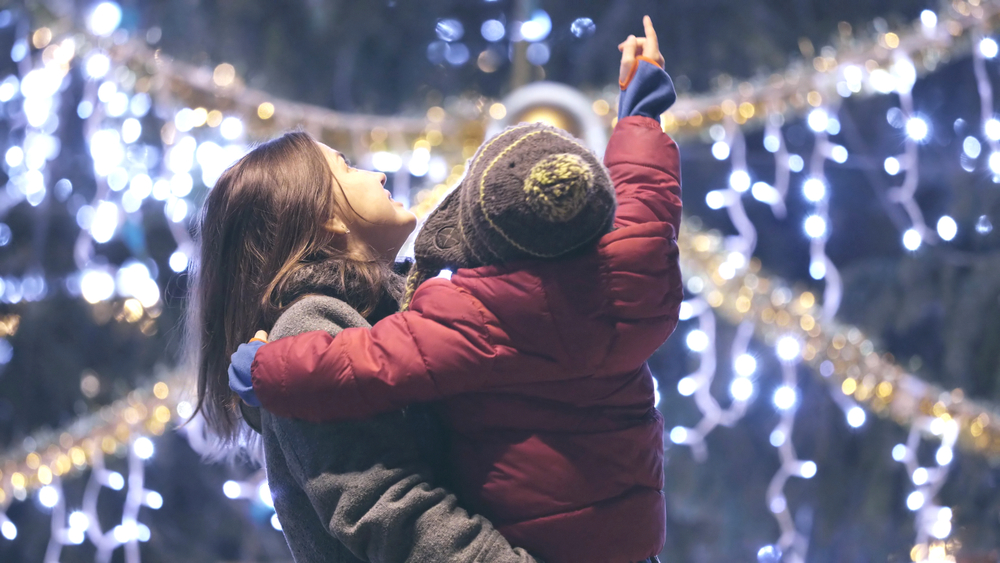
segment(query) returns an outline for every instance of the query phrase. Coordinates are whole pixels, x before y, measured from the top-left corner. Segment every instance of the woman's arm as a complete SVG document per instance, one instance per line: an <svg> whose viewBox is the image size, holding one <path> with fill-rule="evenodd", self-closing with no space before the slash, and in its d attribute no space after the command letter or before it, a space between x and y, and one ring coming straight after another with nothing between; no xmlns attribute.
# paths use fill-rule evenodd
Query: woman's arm
<svg viewBox="0 0 1000 563"><path fill-rule="evenodd" d="M523 550L515 548L482 516L471 515L458 506L455 495L430 484L428 466L420 461L406 422L400 413L391 413L371 420L319 425L264 414L265 447L269 447L268 472L277 511L297 557L308 562L330 560L331 553L311 553L322 550L323 543L305 535L322 533L313 519L318 517L321 526L360 559L376 563L431 562L468 562L531 563L535 560ZM274 448L280 448L282 460L274 459ZM297 487L283 492L291 479Z"/></svg>
<svg viewBox="0 0 1000 563"><path fill-rule="evenodd" d="M262 430L269 484L286 535L298 561L306 563L330 561L339 546L329 540L335 539L361 559L376 563L419 562L476 562L531 563L535 560L521 549L514 549L484 517L469 514L458 506L454 495L433 485L434 477L427 455L418 445L412 421L397 411L366 420L331 424L312 424L262 411ZM279 342L290 340L304 331L319 330L328 335L341 333L343 326L363 326L366 321L343 302L329 297L310 296L293 305L274 326L271 336Z"/></svg>

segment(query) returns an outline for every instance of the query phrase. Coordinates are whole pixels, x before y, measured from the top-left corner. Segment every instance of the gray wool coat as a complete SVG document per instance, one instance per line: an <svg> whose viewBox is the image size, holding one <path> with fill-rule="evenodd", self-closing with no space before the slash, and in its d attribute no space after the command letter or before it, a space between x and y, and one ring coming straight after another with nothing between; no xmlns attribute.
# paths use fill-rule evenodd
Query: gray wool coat
<svg viewBox="0 0 1000 563"><path fill-rule="evenodd" d="M522 549L512 547L485 518L465 512L454 495L434 483L433 461L418 445L420 427L401 412L387 413L368 420L317 424L274 416L261 409L260 418L267 476L276 511L296 563L347 563L458 562L535 563L534 559ZM340 300L324 296L309 296L292 305L279 319L269 334L272 340L314 330L325 330L335 335L344 328L370 326L358 312Z"/></svg>

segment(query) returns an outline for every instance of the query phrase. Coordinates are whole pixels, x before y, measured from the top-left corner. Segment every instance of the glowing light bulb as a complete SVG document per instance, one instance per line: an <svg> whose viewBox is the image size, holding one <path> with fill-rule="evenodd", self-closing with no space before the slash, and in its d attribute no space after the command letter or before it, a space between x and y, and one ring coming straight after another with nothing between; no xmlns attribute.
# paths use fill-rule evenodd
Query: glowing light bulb
<svg viewBox="0 0 1000 563"><path fill-rule="evenodd" d="M810 178L803 183L803 194L810 202L818 202L823 200L826 195L826 185L822 180L815 178Z"/></svg>
<svg viewBox="0 0 1000 563"><path fill-rule="evenodd" d="M946 215L940 218L937 224L937 232L940 238L944 241L952 241L957 234L958 226L954 219Z"/></svg>
<svg viewBox="0 0 1000 563"><path fill-rule="evenodd" d="M779 339L776 345L776 353L780 359L787 362L792 361L798 358L801 351L801 343L795 338L790 336L786 336Z"/></svg>
<svg viewBox="0 0 1000 563"><path fill-rule="evenodd" d="M937 27L938 22L938 18L935 12L928 10L923 10L920 15L921 22L924 27L929 29Z"/></svg>
<svg viewBox="0 0 1000 563"><path fill-rule="evenodd" d="M975 159L979 157L982 151L982 146L979 140L975 137L969 136L963 142L963 152L970 158Z"/></svg>
<svg viewBox="0 0 1000 563"><path fill-rule="evenodd" d="M811 461L806 461L801 464L800 470L800 474L802 478L806 479L810 479L816 475L817 471L817 466L815 462Z"/></svg>
<svg viewBox="0 0 1000 563"><path fill-rule="evenodd" d="M751 354L741 354L734 362L734 369L740 377L748 377L755 373L757 366L757 361Z"/></svg>
<svg viewBox="0 0 1000 563"><path fill-rule="evenodd" d="M688 333L686 339L686 343L689 348L690 349L695 352L702 352L709 346L709 338L707 334L699 329L695 329Z"/></svg>
<svg viewBox="0 0 1000 563"><path fill-rule="evenodd" d="M915 229L910 228L905 232L902 239L904 247L911 252L918 250L922 243L922 235Z"/></svg>
<svg viewBox="0 0 1000 563"><path fill-rule="evenodd" d="M747 401L753 394L754 390L754 386L751 380L747 378L741 377L732 381L730 388L730 393L733 398L738 401Z"/></svg>
<svg viewBox="0 0 1000 563"><path fill-rule="evenodd" d="M687 440L689 432L687 428L681 426L677 426L672 429L669 434L670 439L673 443L678 444L683 444Z"/></svg>
<svg viewBox="0 0 1000 563"><path fill-rule="evenodd" d="M734 190L741 193L747 191L751 186L751 179L748 173L742 170L736 170L731 174L729 182L730 182L730 187Z"/></svg>
<svg viewBox="0 0 1000 563"><path fill-rule="evenodd" d="M829 114L823 109L815 109L808 115L807 122L810 128L816 133L826 131L829 124Z"/></svg>
<svg viewBox="0 0 1000 563"><path fill-rule="evenodd" d="M714 210L718 210L725 206L726 202L726 198L724 193L718 190L711 190L706 195L706 203L708 207Z"/></svg>
<svg viewBox="0 0 1000 563"><path fill-rule="evenodd" d="M50 509L56 506L59 501L59 494L56 488L50 485L47 485L38 490L38 501L45 507Z"/></svg>
<svg viewBox="0 0 1000 563"><path fill-rule="evenodd" d="M731 149L729 144L724 141L719 141L714 143L712 147L712 153L715 158L720 161L725 160L730 157Z"/></svg>
<svg viewBox="0 0 1000 563"><path fill-rule="evenodd" d="M825 220L823 217L816 215L811 215L804 221L804 229L807 235L814 239L818 239L824 237L827 231L827 225Z"/></svg>
<svg viewBox="0 0 1000 563"><path fill-rule="evenodd" d="M774 392L773 401L776 407L782 410L787 410L793 408L797 401L797 393L794 388L787 386L781 386Z"/></svg>
<svg viewBox="0 0 1000 563"><path fill-rule="evenodd" d="M114 2L102 2L96 6L88 19L88 26L92 33L99 36L110 36L118 27L121 22L122 14L120 6Z"/></svg>
<svg viewBox="0 0 1000 563"><path fill-rule="evenodd" d="M979 47L980 53L985 57L989 59L995 58L1000 50L996 41L991 38L985 38L980 41Z"/></svg>
<svg viewBox="0 0 1000 563"><path fill-rule="evenodd" d="M149 459L154 454L154 445L147 437L139 437L133 444L133 450L140 459Z"/></svg>
<svg viewBox="0 0 1000 563"><path fill-rule="evenodd" d="M236 481L229 480L224 483L223 487L223 491L226 496L231 499L237 499L241 494L241 486Z"/></svg>
<svg viewBox="0 0 1000 563"><path fill-rule="evenodd" d="M699 385L695 379L691 377L684 377L678 381L677 387L678 393L684 396L690 396L697 390Z"/></svg>
<svg viewBox="0 0 1000 563"><path fill-rule="evenodd" d="M929 125L926 120L920 117L911 117L906 123L906 132L909 137L918 142L923 141L928 137L930 131L929 129Z"/></svg>
<svg viewBox="0 0 1000 563"><path fill-rule="evenodd" d="M866 414L864 410L856 406L848 410L846 417L849 425L853 428L858 428L865 424L866 418Z"/></svg>

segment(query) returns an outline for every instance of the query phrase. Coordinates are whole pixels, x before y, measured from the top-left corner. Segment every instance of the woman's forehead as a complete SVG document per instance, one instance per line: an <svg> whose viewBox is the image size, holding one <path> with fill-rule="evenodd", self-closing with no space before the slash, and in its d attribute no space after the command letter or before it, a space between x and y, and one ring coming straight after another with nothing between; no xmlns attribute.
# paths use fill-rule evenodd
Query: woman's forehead
<svg viewBox="0 0 1000 563"><path fill-rule="evenodd" d="M340 152L332 148L321 142L316 142L321 148L327 158L334 161L341 160L346 161L346 157Z"/></svg>

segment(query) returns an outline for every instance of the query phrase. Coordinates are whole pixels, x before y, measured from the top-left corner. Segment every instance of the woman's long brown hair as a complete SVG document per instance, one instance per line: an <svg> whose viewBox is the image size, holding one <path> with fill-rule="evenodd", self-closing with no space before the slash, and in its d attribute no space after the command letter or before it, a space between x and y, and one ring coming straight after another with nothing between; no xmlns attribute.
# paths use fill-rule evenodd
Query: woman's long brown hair
<svg viewBox="0 0 1000 563"><path fill-rule="evenodd" d="M321 149L307 133L293 132L258 146L224 173L210 193L203 208L200 226L200 251L189 301L189 333L197 374L197 408L223 448L243 444L249 430L241 421L238 396L229 389L227 370L231 355L258 330L269 331L283 310L300 295L315 292L316 270L323 269L320 278L333 279L337 295L366 317L377 308L387 292L394 293L391 266L383 260L346 255L344 243L324 226L343 210L333 192L337 183Z"/></svg>

